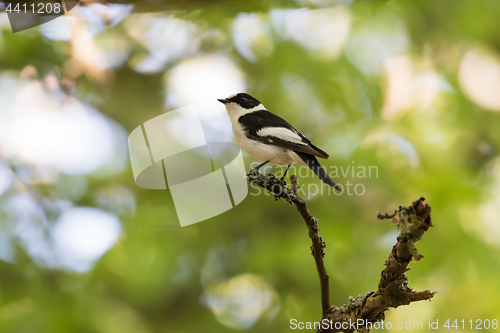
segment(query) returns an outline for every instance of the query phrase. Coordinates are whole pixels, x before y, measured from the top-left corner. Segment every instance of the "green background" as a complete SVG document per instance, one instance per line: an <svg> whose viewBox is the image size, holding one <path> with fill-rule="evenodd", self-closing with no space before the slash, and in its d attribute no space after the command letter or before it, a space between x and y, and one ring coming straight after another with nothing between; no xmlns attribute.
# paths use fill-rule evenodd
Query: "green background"
<svg viewBox="0 0 500 333"><path fill-rule="evenodd" d="M236 208L203 222L180 228L169 191L144 190L135 185L126 150L127 134L145 121L181 105L170 95L175 85L172 72L199 59L222 59L238 70L244 89L264 103L268 109L285 118L331 156L321 163L327 168L376 167L378 177L362 178L350 174L333 179L340 184L362 184L363 195L310 194L311 185L322 185L314 176L300 179L311 213L319 219L322 237L327 243L325 262L329 273L333 305L343 305L349 297L375 290L384 264L398 233L392 222L377 220L376 213L394 210L423 196L431 206L434 226L417 245L426 258L410 265L409 285L416 290L430 289L438 292L431 303L423 302L387 311L386 322L422 322L425 331L429 321L500 319L500 249L500 37L499 30L500 4L499 0L401 1L301 1L288 3L275 1L184 3L143 3L117 18L98 6L76 9L69 14L73 20L65 40L55 40L43 26L12 34L5 12L0 14L0 161L9 184L0 195L0 332L236 332L289 332L289 320L319 321L321 310L318 278L305 225L295 208L251 189L248 197ZM27 99L20 87L36 83L43 93L33 96L35 106L54 101L56 115L69 97L91 108L112 126L117 157L91 170L69 172L56 163L41 164L12 146L12 117L16 117L16 98ZM92 207L120 219L121 230L117 239L87 269L75 270L58 261L57 247L51 260L37 257L37 249L28 250L26 233L38 233L38 241L50 249L53 241L52 231L63 212L71 207ZM153 54L153 58L169 53L148 71L138 65ZM31 208L12 208L14 198L30 198ZM21 120L36 125L36 109ZM51 133L33 130L26 142ZM193 75L191 93L204 90ZM90 245L99 234L81 235ZM256 160L244 154L247 169ZM57 137L55 146L69 138Z"/></svg>

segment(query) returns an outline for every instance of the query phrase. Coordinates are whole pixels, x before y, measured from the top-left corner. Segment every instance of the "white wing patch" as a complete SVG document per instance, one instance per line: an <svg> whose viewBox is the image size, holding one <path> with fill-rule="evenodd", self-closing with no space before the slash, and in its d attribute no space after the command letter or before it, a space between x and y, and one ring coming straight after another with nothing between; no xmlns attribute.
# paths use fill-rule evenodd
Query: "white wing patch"
<svg viewBox="0 0 500 333"><path fill-rule="evenodd" d="M266 137L266 136L271 137L275 137L285 141L301 144L305 145L300 136L290 130L286 128L280 127L266 127L261 129L255 133L259 136Z"/></svg>

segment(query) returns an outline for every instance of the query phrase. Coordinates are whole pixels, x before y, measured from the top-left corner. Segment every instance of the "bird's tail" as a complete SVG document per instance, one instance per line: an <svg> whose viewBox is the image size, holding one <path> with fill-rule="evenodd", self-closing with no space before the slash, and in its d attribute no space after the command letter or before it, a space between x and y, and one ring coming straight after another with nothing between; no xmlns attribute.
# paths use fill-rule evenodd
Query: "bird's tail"
<svg viewBox="0 0 500 333"><path fill-rule="evenodd" d="M328 175L318 161L315 156L305 153L295 151L295 152L307 165L318 177L318 178L326 184L333 187L339 191L341 191L341 189L333 181Z"/></svg>

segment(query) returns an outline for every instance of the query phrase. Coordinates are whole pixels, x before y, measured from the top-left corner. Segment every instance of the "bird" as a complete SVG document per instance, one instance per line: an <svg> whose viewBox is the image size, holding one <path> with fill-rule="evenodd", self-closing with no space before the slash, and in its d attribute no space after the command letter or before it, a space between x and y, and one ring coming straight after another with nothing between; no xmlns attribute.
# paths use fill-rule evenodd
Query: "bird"
<svg viewBox="0 0 500 333"><path fill-rule="evenodd" d="M261 102L247 93L238 93L217 101L224 104L230 118L235 139L242 149L255 159L262 163L253 169L258 171L261 167L269 163L278 166L288 166L281 180L283 180L290 167L295 163L301 166L307 167L313 171L322 182L341 191L337 184L330 178L318 161L316 157L328 159L329 155L324 151L315 146L312 142L285 120L277 115L267 110Z"/></svg>

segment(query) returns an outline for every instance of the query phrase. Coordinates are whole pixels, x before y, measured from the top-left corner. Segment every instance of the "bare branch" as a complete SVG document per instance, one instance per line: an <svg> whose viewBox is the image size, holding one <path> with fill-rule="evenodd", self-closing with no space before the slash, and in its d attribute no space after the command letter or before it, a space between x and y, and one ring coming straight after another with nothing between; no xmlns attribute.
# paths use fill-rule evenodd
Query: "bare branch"
<svg viewBox="0 0 500 333"><path fill-rule="evenodd" d="M317 332L354 332L353 326L357 331L369 331L370 325L385 318L384 312L391 308L395 308L402 305L407 305L412 302L424 300L431 300L436 293L428 290L416 292L407 286L408 278L404 273L409 270L407 267L411 260L417 261L424 257L418 251L415 244L432 225L430 216L431 208L426 202L424 198L420 198L407 207L402 206L393 214L378 214L384 218L392 218L397 224L401 231L385 265L386 267L382 272L377 292L369 292L364 296L359 296L355 299L351 298L348 304L341 307L332 307L331 311L323 318L328 320L328 328L321 328Z"/></svg>

